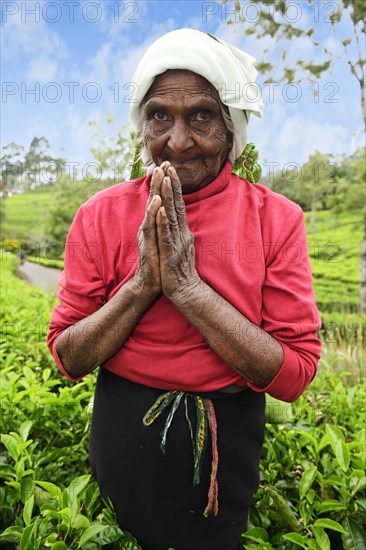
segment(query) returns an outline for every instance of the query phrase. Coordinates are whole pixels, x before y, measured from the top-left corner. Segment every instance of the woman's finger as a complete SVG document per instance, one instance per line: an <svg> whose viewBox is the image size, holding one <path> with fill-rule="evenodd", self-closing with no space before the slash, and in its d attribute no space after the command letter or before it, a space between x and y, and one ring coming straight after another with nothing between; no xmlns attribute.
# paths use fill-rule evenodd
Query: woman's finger
<svg viewBox="0 0 366 550"><path fill-rule="evenodd" d="M163 260L169 257L173 249L173 240L172 235L170 229L169 221L164 206L159 208L156 219L157 225L157 232L158 242L159 256L161 260Z"/></svg>
<svg viewBox="0 0 366 550"><path fill-rule="evenodd" d="M161 187L164 176L164 172L160 167L156 167L153 172L151 179L150 189L149 194L149 198L147 204L147 209L151 202L153 198L153 197L157 195L161 195Z"/></svg>
<svg viewBox="0 0 366 550"><path fill-rule="evenodd" d="M162 201L161 197L158 195L154 195L150 203L147 207L144 219L140 227L138 234L138 243L145 248L143 249L157 247L156 232L156 216L159 209L161 207Z"/></svg>
<svg viewBox="0 0 366 550"><path fill-rule="evenodd" d="M169 224L173 239L177 238L177 234L179 230L179 228L173 193L170 177L164 177L161 188L161 192L162 204L164 207Z"/></svg>
<svg viewBox="0 0 366 550"><path fill-rule="evenodd" d="M171 165L167 170L168 175L171 181L173 192L173 197L179 228L183 229L187 229L188 226L186 216L186 212L185 205L182 194L182 189L180 181L176 171Z"/></svg>

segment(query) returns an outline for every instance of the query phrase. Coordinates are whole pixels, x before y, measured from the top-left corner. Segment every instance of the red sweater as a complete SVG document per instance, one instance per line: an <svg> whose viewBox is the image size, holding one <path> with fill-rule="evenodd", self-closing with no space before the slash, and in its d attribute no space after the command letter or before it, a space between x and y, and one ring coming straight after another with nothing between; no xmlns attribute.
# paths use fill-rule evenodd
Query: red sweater
<svg viewBox="0 0 366 550"><path fill-rule="evenodd" d="M188 224L195 238L196 268L202 279L253 323L269 333L281 343L284 351L284 363L274 379L265 389L255 387L222 361L195 329L165 296L160 296L143 316L123 347L104 364L105 368L134 382L166 390L173 389L185 391L213 391L232 384L249 386L256 391L265 391L281 400L292 401L302 393L315 375L321 346L315 332L320 328L320 318L316 307L302 210L298 205L260 185L250 183L231 173L231 164L227 161L217 178L201 190L184 196ZM53 310L48 338L48 344L59 368L67 376L55 348L57 338L66 328L93 313L110 299L135 273L138 260L136 235L144 217L151 177L149 176L108 188L98 193L81 206L71 226L65 249L65 269L60 278L59 304Z"/></svg>

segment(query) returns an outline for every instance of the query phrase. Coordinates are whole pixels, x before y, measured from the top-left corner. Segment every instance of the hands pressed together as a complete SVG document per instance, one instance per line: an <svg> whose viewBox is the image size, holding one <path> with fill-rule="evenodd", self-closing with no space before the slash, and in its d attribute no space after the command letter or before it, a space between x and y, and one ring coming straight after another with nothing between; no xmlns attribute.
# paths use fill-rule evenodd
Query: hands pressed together
<svg viewBox="0 0 366 550"><path fill-rule="evenodd" d="M195 268L195 259L194 238L187 224L184 202L182 196L181 184L176 171L169 162L165 161L161 166L155 168L152 177L149 197L143 222L139 229L137 237L139 254L139 262L135 277L140 287L145 288L156 295L161 292L171 300L187 295L201 280Z"/></svg>

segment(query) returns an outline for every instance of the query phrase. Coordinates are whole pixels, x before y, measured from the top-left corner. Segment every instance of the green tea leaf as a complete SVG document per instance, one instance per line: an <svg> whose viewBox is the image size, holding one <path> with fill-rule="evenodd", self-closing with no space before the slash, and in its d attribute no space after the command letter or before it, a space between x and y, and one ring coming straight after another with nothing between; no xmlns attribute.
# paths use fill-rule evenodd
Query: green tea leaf
<svg viewBox="0 0 366 550"><path fill-rule="evenodd" d="M314 522L314 526L317 527L321 527L326 529L330 529L341 533L345 533L344 529L339 523L328 518L324 518L322 519L318 519Z"/></svg>
<svg viewBox="0 0 366 550"><path fill-rule="evenodd" d="M350 457L349 450L345 442L344 436L342 432L338 427L327 424L326 427L326 431L330 444L335 455L338 463L342 470L346 472L349 466L350 461Z"/></svg>
<svg viewBox="0 0 366 550"><path fill-rule="evenodd" d="M338 427L328 424L326 426L326 433L328 437L329 442L333 450L334 454L336 454L336 448L339 440L344 442L344 436L342 432Z"/></svg>
<svg viewBox="0 0 366 550"><path fill-rule="evenodd" d="M31 544L31 540L32 534L36 524L33 523L25 528L22 535L20 542L20 550L33 550Z"/></svg>
<svg viewBox="0 0 366 550"><path fill-rule="evenodd" d="M315 536L316 542L318 543L320 550L330 550L330 541L328 536L322 528L314 526L312 530Z"/></svg>
<svg viewBox="0 0 366 550"><path fill-rule="evenodd" d="M12 542L16 542L21 539L22 534L23 532L23 528L21 527L16 526L12 526L5 529L1 534L0 532L0 537L5 541Z"/></svg>
<svg viewBox="0 0 366 550"><path fill-rule="evenodd" d="M45 490L52 498L59 500L61 499L62 493L61 489L54 484L49 482L41 481L35 481L35 483Z"/></svg>
<svg viewBox="0 0 366 550"><path fill-rule="evenodd" d="M295 532L299 530L299 524L298 517L296 511L290 501L285 498L281 493L274 488L266 485L266 491L272 500L273 500L272 511L278 514L278 520L282 519L280 524L286 526Z"/></svg>
<svg viewBox="0 0 366 550"><path fill-rule="evenodd" d="M53 543L50 549L51 550L68 550L69 547L62 541L58 541L54 543Z"/></svg>
<svg viewBox="0 0 366 550"><path fill-rule="evenodd" d="M109 526L98 524L94 524L89 527L83 534L80 540L79 544L79 548L81 548L83 544L94 537L99 533L106 529Z"/></svg>
<svg viewBox="0 0 366 550"><path fill-rule="evenodd" d="M19 428L19 432L24 443L27 441L30 430L33 424L33 422L31 421L25 421L27 422L22 423L20 427Z"/></svg>
<svg viewBox="0 0 366 550"><path fill-rule="evenodd" d="M342 470L345 472L348 470L350 462L350 456L348 448L346 444L343 440L339 440L336 445L335 451L336 457L337 460Z"/></svg>
<svg viewBox="0 0 366 550"><path fill-rule="evenodd" d="M58 512L58 517L59 515L62 519L62 523L68 527L66 528L70 528L71 526L71 512L69 508L67 507L64 508Z"/></svg>
<svg viewBox="0 0 366 550"><path fill-rule="evenodd" d="M27 501L24 506L23 514L23 518L26 526L28 526L30 523L32 516L33 509L34 505L34 495L32 495Z"/></svg>
<svg viewBox="0 0 366 550"><path fill-rule="evenodd" d="M123 550L142 550L140 545L137 542L136 538L131 535L131 534L127 532L123 532L123 536L120 542L121 546ZM262 548L265 550L267 547L267 543L262 543Z"/></svg>
<svg viewBox="0 0 366 550"><path fill-rule="evenodd" d="M361 477L360 475L356 475L351 477L349 486L350 486L351 491L352 495L354 495L358 492L363 491L366 487L366 477L362 475L362 471L361 473ZM354 469L353 473L360 472L355 470Z"/></svg>
<svg viewBox="0 0 366 550"><path fill-rule="evenodd" d="M87 510L88 514L91 514L92 511L95 503L97 500L100 494L99 488L96 482L92 482L88 488L87 487L85 498L85 503Z"/></svg>
<svg viewBox="0 0 366 550"><path fill-rule="evenodd" d="M20 493L21 501L25 504L33 493L34 481L30 478L26 477L21 480L21 484Z"/></svg>
<svg viewBox="0 0 366 550"><path fill-rule="evenodd" d="M80 476L74 479L73 480L69 486L67 490L69 495L71 498L75 497L85 488L89 481L91 476L89 474L81 476Z"/></svg>
<svg viewBox="0 0 366 550"><path fill-rule="evenodd" d="M75 518L72 521L71 526L72 528L77 530L82 529L86 529L90 527L90 522L87 517L81 514L76 514Z"/></svg>
<svg viewBox="0 0 366 550"><path fill-rule="evenodd" d="M251 529L243 534L244 537L259 543L263 542L268 542L269 538L267 531L265 529L258 527L256 527Z"/></svg>
<svg viewBox="0 0 366 550"><path fill-rule="evenodd" d="M346 518L343 523L343 526L345 530L345 534L342 534L342 539L344 550L365 550L366 546L366 536L365 532L361 526L353 520Z"/></svg>
<svg viewBox="0 0 366 550"><path fill-rule="evenodd" d="M317 471L317 469L314 465L306 470L305 471L302 476L300 482L299 492L300 494L300 498L303 499L306 495L314 481L316 477Z"/></svg>
<svg viewBox="0 0 366 550"><path fill-rule="evenodd" d="M13 467L9 465L0 465L0 478L6 479L10 477L15 478L16 478L16 473Z"/></svg>
<svg viewBox="0 0 366 550"><path fill-rule="evenodd" d="M95 541L99 543L102 547L108 544L111 544L121 539L121 538L124 534L120 528L116 525L108 525L105 530L101 532L95 537Z"/></svg>
<svg viewBox="0 0 366 550"><path fill-rule="evenodd" d="M342 503L341 502L334 499L330 499L315 505L315 508L319 515L320 514L325 513L331 511L341 510L346 509L346 506Z"/></svg>
<svg viewBox="0 0 366 550"><path fill-rule="evenodd" d="M16 439L12 436L7 434L2 434L1 437L3 443L11 456L16 462L19 457L19 452L17 448L17 443Z"/></svg>
<svg viewBox="0 0 366 550"><path fill-rule="evenodd" d="M308 548L306 538L301 535L297 533L289 533L281 536L283 537L283 538L292 542L296 544L302 548L306 549Z"/></svg>

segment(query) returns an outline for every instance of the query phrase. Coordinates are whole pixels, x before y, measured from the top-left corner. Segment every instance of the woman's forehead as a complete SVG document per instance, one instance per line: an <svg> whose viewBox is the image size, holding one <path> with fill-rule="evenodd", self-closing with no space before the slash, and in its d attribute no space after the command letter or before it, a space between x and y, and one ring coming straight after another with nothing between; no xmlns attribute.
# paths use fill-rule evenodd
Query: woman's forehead
<svg viewBox="0 0 366 550"><path fill-rule="evenodd" d="M156 77L152 85L146 94L144 102L147 102L150 98L155 97L163 96L167 94L171 94L184 96L201 97L210 98L220 103L220 100L217 92L213 86L203 77L193 72L186 70L178 70L174 69L161 74Z"/></svg>

